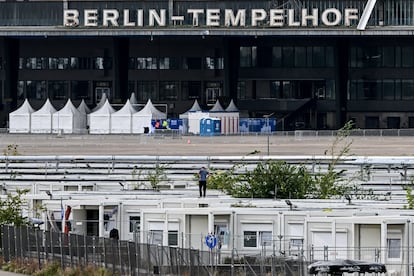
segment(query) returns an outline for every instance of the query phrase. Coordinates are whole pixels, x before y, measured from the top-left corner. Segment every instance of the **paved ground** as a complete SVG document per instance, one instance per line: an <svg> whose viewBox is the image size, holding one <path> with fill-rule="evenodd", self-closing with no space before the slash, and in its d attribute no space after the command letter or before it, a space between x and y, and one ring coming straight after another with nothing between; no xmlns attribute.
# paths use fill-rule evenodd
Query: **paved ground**
<svg viewBox="0 0 414 276"><path fill-rule="evenodd" d="M245 155L254 152L265 155L322 155L332 147L334 141L334 137L306 137L296 138L292 136L267 136L263 135L253 136L225 136L213 137L185 136L175 139L170 137L160 138L144 135L58 135L0 134L0 149L3 153L8 145L17 145L19 154L24 155L181 155L191 156L196 155ZM414 156L414 137L357 137L347 138L352 140L351 153L355 155L366 156ZM335 149L340 150L344 146L338 145Z"/></svg>
<svg viewBox="0 0 414 276"><path fill-rule="evenodd" d="M21 274L10 272L0 270L0 276L18 276L23 275L25 274Z"/></svg>

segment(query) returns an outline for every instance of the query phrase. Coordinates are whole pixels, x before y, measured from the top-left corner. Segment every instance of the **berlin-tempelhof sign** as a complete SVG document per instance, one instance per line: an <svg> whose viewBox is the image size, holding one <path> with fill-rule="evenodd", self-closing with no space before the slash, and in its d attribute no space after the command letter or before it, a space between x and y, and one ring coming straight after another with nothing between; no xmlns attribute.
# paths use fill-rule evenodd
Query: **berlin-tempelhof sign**
<svg viewBox="0 0 414 276"><path fill-rule="evenodd" d="M192 26L197 27L201 26L206 27L221 27L224 21L224 27L255 27L259 26L264 27L318 27L319 25L328 26L351 26L353 22L358 21L358 30L364 30L374 7L376 0L368 0L367 4L360 18L357 9L351 8L346 8L342 11L335 8L329 8L324 10L320 10L316 8L310 9L303 8L298 10L292 9L253 9L249 10L243 9L234 10L230 9L187 9L186 13L182 15L167 15L167 9L148 9L148 11L141 9L133 10L125 9L121 10L115 9L87 9L83 10L73 9L67 9L63 11L63 25L68 26L99 27L166 27L172 22L179 25L184 22L192 22Z"/></svg>

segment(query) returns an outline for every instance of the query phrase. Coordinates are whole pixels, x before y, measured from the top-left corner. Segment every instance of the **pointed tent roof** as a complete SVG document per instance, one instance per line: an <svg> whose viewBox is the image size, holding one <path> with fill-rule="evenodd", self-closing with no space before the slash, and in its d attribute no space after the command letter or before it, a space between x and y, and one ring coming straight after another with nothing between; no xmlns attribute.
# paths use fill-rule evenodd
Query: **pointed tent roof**
<svg viewBox="0 0 414 276"><path fill-rule="evenodd" d="M57 113L62 114L80 114L81 112L75 107L70 99L68 99L67 103L65 105L61 110L57 111Z"/></svg>
<svg viewBox="0 0 414 276"><path fill-rule="evenodd" d="M38 110L32 113L37 114L51 114L56 112L56 110L53 106L48 98L42 107Z"/></svg>
<svg viewBox="0 0 414 276"><path fill-rule="evenodd" d="M90 109L86 104L84 100L83 98L77 109L81 112L87 114L91 113L91 110Z"/></svg>
<svg viewBox="0 0 414 276"><path fill-rule="evenodd" d="M11 114L13 115L24 114L36 112L30 104L27 98L26 98L22 105L16 110L10 113Z"/></svg>
<svg viewBox="0 0 414 276"><path fill-rule="evenodd" d="M202 110L199 104L197 99L196 98L192 106L187 112L189 112L202 111Z"/></svg>
<svg viewBox="0 0 414 276"><path fill-rule="evenodd" d="M108 100L109 99L106 99L103 105L97 110L91 113L90 115L95 115L106 114L110 114L115 112L115 110L110 104Z"/></svg>
<svg viewBox="0 0 414 276"><path fill-rule="evenodd" d="M133 105L138 103L134 92L132 92L129 100L132 105Z"/></svg>
<svg viewBox="0 0 414 276"><path fill-rule="evenodd" d="M132 105L129 99L128 99L123 107L114 113L115 114L132 114L137 112L135 108Z"/></svg>
<svg viewBox="0 0 414 276"><path fill-rule="evenodd" d="M239 110L235 104L234 103L233 98L230 103L226 109L224 110L227 112L238 112Z"/></svg>
<svg viewBox="0 0 414 276"><path fill-rule="evenodd" d="M218 99L215 104L209 111L212 112L223 112L224 110L219 101Z"/></svg>
<svg viewBox="0 0 414 276"><path fill-rule="evenodd" d="M146 104L137 114L140 115L147 114L151 114L153 119L162 119L166 118L166 114L154 107L150 99L149 99Z"/></svg>
<svg viewBox="0 0 414 276"><path fill-rule="evenodd" d="M97 104L95 108L92 109L92 112L94 112L101 108L105 103L107 100L107 98L106 93L103 93L99 103Z"/></svg>

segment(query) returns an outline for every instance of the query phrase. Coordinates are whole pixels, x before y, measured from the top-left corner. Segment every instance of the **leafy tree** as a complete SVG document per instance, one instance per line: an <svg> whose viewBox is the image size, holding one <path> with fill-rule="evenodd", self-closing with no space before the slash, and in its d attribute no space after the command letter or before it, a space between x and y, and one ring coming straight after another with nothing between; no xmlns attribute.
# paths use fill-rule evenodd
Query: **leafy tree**
<svg viewBox="0 0 414 276"><path fill-rule="evenodd" d="M282 161L268 161L263 163L259 163L254 170L246 172L243 176L244 180L241 185L239 192L237 196L243 197L252 196L250 197L269 198L303 198L313 190L313 180L311 175L304 166L294 166Z"/></svg>
<svg viewBox="0 0 414 276"><path fill-rule="evenodd" d="M358 184L353 184L353 180L357 177L360 179L360 176L351 177L344 175L345 170L338 170L337 166L343 157L350 155L351 146L353 141L349 137L353 130L353 125L350 120L342 128L338 130L335 138L329 149L325 151L325 155L332 156L328 160L327 169L323 171L321 167L317 173L310 173L304 165L292 165L282 161L273 161L261 162L252 170L246 170L240 173L241 164L234 165L230 170L224 171L213 171L209 179L209 187L219 189L225 191L235 197L282 198L315 198L324 199L344 196L346 194L356 194L361 198L365 198L374 195L369 191L362 191Z"/></svg>
<svg viewBox="0 0 414 276"><path fill-rule="evenodd" d="M353 142L349 137L353 130L353 125L352 121L348 121L343 127L338 130L334 140L329 149L325 151L325 155L329 155L330 159L325 172L321 172L316 173L314 178L315 186L312 197L316 198L325 199L335 197L342 196L358 188L350 184L354 178L352 177L344 177L345 170L338 171L337 168L338 162L344 157L350 155L351 146Z"/></svg>
<svg viewBox="0 0 414 276"><path fill-rule="evenodd" d="M153 170L148 170L147 175L147 180L150 184L152 188L152 189L156 190L160 190L159 189L158 185L163 181L167 181L168 179L167 175L165 171L167 167L166 165L162 165L158 163L157 163Z"/></svg>
<svg viewBox="0 0 414 276"><path fill-rule="evenodd" d="M3 200L0 200L0 224L9 224L19 226L27 224L26 219L22 215L21 211L23 206L27 202L21 197L29 192L28 188L23 190L17 190L15 196L10 193L7 194L7 198Z"/></svg>

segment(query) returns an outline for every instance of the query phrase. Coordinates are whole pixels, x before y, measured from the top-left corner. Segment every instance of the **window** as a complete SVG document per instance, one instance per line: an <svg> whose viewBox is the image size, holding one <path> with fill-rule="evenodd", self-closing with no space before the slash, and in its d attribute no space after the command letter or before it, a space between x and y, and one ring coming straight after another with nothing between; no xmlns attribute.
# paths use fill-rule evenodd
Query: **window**
<svg viewBox="0 0 414 276"><path fill-rule="evenodd" d="M280 47L273 47L272 50L272 67L281 67L282 63L282 48Z"/></svg>
<svg viewBox="0 0 414 276"><path fill-rule="evenodd" d="M138 57L136 60L136 69L145 70L152 70L157 69L157 59L154 57Z"/></svg>
<svg viewBox="0 0 414 276"><path fill-rule="evenodd" d="M397 238L389 238L388 240L387 238L388 258L391 259L400 259L401 257L401 239Z"/></svg>
<svg viewBox="0 0 414 276"><path fill-rule="evenodd" d="M183 69L188 70L200 70L202 67L202 59L199 57L185 57L183 63L184 61L183 68Z"/></svg>
<svg viewBox="0 0 414 276"><path fill-rule="evenodd" d="M26 81L26 90L27 98L32 99L42 100L47 98L46 91L46 81Z"/></svg>
<svg viewBox="0 0 414 276"><path fill-rule="evenodd" d="M154 100L158 100L157 87L157 82L155 81L138 81L137 84L137 99L140 101L146 101L149 99Z"/></svg>
<svg viewBox="0 0 414 276"><path fill-rule="evenodd" d="M199 81L184 81L182 83L183 99L193 100L194 99L200 99L201 93L201 82Z"/></svg>
<svg viewBox="0 0 414 276"><path fill-rule="evenodd" d="M306 67L306 61L307 63L306 54L306 48L304 47L295 47L295 67Z"/></svg>
<svg viewBox="0 0 414 276"><path fill-rule="evenodd" d="M161 82L160 83L160 100L169 100L169 101L178 99L179 87L179 82L169 81L163 81Z"/></svg>
<svg viewBox="0 0 414 276"><path fill-rule="evenodd" d="M244 247L255 248L261 247L264 246L271 246L272 244L272 232L270 231L245 231L243 232L244 236Z"/></svg>
<svg viewBox="0 0 414 276"><path fill-rule="evenodd" d="M49 69L54 70L61 70L68 69L70 65L69 60L69 58L54 57L50 57L52 58L49 58Z"/></svg>
<svg viewBox="0 0 414 276"><path fill-rule="evenodd" d="M283 67L294 67L294 47L283 47L282 50L283 63Z"/></svg>
<svg viewBox="0 0 414 276"><path fill-rule="evenodd" d="M174 69L179 69L179 58L173 57L161 57L159 61L159 69L169 70Z"/></svg>
<svg viewBox="0 0 414 276"><path fill-rule="evenodd" d="M240 47L240 67L244 67L247 68L252 67L256 67L257 65L257 47L255 46L251 46L253 47Z"/></svg>
<svg viewBox="0 0 414 276"><path fill-rule="evenodd" d="M139 232L140 230L140 216L130 216L129 219L129 232Z"/></svg>
<svg viewBox="0 0 414 276"><path fill-rule="evenodd" d="M149 244L163 245L163 231L161 230L150 230L148 240Z"/></svg>
<svg viewBox="0 0 414 276"><path fill-rule="evenodd" d="M217 69L224 69L224 59L221 57L215 57L217 58L211 57L206 57L205 61L206 63L206 69L212 69L210 70Z"/></svg>
<svg viewBox="0 0 414 276"><path fill-rule="evenodd" d="M244 238L244 247L257 247L257 232L255 231L245 231L243 232Z"/></svg>
<svg viewBox="0 0 414 276"><path fill-rule="evenodd" d="M174 230L169 230L168 233L168 245L171 246L178 246L178 231Z"/></svg>
<svg viewBox="0 0 414 276"><path fill-rule="evenodd" d="M237 86L237 98L240 99L246 99L247 97L246 92L247 94L246 89L247 89L246 86L246 82L244 81L238 81Z"/></svg>
<svg viewBox="0 0 414 276"><path fill-rule="evenodd" d="M69 85L68 81L48 81L48 93L50 98L57 100L64 100L68 98L69 96Z"/></svg>

